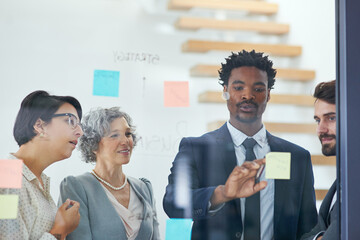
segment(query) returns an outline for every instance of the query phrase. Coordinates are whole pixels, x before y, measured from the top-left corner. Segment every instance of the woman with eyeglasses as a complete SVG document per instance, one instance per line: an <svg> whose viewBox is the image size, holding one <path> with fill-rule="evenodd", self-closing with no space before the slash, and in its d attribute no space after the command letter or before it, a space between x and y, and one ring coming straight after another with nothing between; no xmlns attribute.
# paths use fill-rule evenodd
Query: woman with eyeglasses
<svg viewBox="0 0 360 240"><path fill-rule="evenodd" d="M123 172L123 165L128 164L137 139L130 115L120 111L117 107L106 109L101 108L89 112L82 121L84 134L80 139L79 147L85 162L95 163L95 167L92 172L75 177L71 176L64 179L60 188L60 202L64 202L68 198L74 199L80 203L80 212L81 216L80 223L77 229L67 236L67 240L83 239L81 240L126 239L150 240L160 239L154 198L151 183L146 179L139 179L128 176Z"/></svg>
<svg viewBox="0 0 360 240"><path fill-rule="evenodd" d="M78 142L78 139L83 133L79 124L82 114L81 104L75 98L68 96L60 96L50 95L44 91L35 91L26 96L23 100L15 122L13 132L15 139L19 146L18 152L11 153L10 158L17 162L20 158L23 162L22 189L0 189L0 194L15 194L19 195L19 199L18 214L16 219L0 219L0 239L19 240L27 239L36 240L65 239L65 237L77 227L80 218L79 211L79 203L73 200L67 199L57 210L57 208L50 194L50 183L49 178L43 172L48 166L56 162L70 157Z"/></svg>

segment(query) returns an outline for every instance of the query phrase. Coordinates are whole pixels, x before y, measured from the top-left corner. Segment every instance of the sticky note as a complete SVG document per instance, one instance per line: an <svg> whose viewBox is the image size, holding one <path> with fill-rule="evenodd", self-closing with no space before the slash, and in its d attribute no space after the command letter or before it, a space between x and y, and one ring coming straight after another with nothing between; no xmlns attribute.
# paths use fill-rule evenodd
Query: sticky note
<svg viewBox="0 0 360 240"><path fill-rule="evenodd" d="M22 173L23 161L21 160L1 160L0 158L0 188L21 188L22 182Z"/></svg>
<svg viewBox="0 0 360 240"><path fill-rule="evenodd" d="M171 218L166 221L166 231L165 240L190 240L191 238L191 231L193 222L192 219Z"/></svg>
<svg viewBox="0 0 360 240"><path fill-rule="evenodd" d="M164 84L164 106L167 107L189 107L189 83L186 81L165 81Z"/></svg>
<svg viewBox="0 0 360 240"><path fill-rule="evenodd" d="M118 71L97 70L96 70L94 72L93 91L93 95L102 96L118 97L119 95L119 82L120 72Z"/></svg>
<svg viewBox="0 0 360 240"><path fill-rule="evenodd" d="M17 218L19 197L20 196L11 194L12 195L0 195L0 219L13 219Z"/></svg>
<svg viewBox="0 0 360 240"><path fill-rule="evenodd" d="M268 179L290 179L291 156L291 153L287 152L271 152L267 154L266 155L266 173L265 177Z"/></svg>

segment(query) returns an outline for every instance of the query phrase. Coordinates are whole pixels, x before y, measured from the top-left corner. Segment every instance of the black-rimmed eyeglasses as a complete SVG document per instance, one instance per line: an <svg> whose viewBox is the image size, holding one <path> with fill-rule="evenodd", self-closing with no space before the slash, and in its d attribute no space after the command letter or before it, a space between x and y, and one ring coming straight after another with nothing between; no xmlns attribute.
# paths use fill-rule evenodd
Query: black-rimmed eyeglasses
<svg viewBox="0 0 360 240"><path fill-rule="evenodd" d="M74 129L79 125L82 129L82 127L81 123L80 123L75 115L71 113L62 113L60 114L56 114L52 115L52 118L56 117L67 116L68 116L68 123L71 128Z"/></svg>

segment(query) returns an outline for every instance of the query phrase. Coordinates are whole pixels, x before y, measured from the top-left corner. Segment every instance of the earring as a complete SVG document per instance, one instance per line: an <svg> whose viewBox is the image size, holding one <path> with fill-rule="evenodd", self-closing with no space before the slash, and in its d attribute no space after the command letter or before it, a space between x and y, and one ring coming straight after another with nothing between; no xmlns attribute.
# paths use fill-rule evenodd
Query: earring
<svg viewBox="0 0 360 240"><path fill-rule="evenodd" d="M228 92L223 92L222 94L222 98L227 101L228 99L229 101L230 96Z"/></svg>
<svg viewBox="0 0 360 240"><path fill-rule="evenodd" d="M42 131L40 134L40 137L44 137L44 133Z"/></svg>

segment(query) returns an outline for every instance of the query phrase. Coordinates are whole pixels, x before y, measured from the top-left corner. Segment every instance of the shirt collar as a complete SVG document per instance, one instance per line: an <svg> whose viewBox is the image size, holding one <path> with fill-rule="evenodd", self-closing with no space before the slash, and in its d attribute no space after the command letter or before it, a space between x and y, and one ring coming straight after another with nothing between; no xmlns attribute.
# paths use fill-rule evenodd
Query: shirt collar
<svg viewBox="0 0 360 240"><path fill-rule="evenodd" d="M30 182L36 182L37 185L42 189L42 187L36 176L34 174L24 163L23 165L23 171L22 173L25 179ZM41 175L42 181L44 185L44 189L43 190L46 192L50 192L50 178L43 173ZM9 159L14 159L14 160L18 159L11 153L10 154Z"/></svg>
<svg viewBox="0 0 360 240"><path fill-rule="evenodd" d="M254 139L261 148L263 148L267 143L266 134L266 130L264 126L264 124L261 128L256 134L252 136L248 136L233 126L231 124L228 120L227 122L227 126L234 144L237 148L238 147L243 143L245 139L250 137Z"/></svg>

